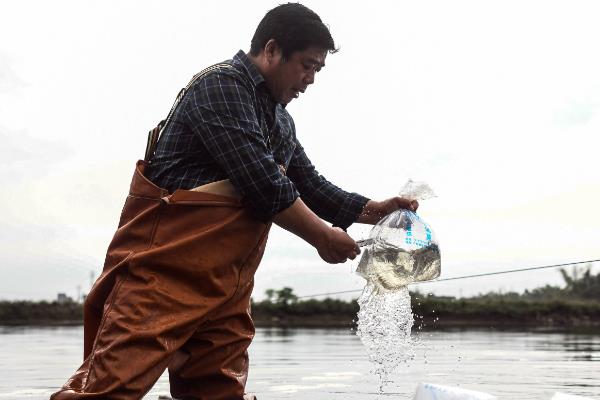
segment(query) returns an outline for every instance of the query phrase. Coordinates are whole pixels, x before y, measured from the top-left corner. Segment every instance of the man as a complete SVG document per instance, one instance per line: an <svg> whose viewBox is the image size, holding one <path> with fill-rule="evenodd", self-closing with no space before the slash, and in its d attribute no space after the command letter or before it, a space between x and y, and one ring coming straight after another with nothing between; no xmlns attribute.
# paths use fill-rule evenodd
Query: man
<svg viewBox="0 0 600 400"><path fill-rule="evenodd" d="M297 139L293 122L284 107L314 83L316 73L325 66L326 54L336 51L333 39L318 15L300 4L284 4L268 12L259 25L252 40L249 54L240 51L225 65L217 66L194 82L184 94L162 134L148 164L139 161L117 231L108 250L104 270L86 300L84 323L84 364L52 399L140 399L168 367L172 397L179 399L243 399L248 367L247 349L254 334L249 305L254 273L262 257L271 221L309 242L327 263L340 263L356 257L360 248L344 231L353 222L374 224L385 215L399 208L417 209L418 203L396 197L380 202L338 188L317 173ZM334 227L327 226L320 218L333 223Z"/></svg>

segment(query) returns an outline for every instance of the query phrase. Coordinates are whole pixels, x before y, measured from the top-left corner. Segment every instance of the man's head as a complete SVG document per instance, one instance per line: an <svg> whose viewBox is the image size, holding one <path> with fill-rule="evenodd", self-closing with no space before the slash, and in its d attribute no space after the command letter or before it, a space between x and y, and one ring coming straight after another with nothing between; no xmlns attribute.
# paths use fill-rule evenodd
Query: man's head
<svg viewBox="0 0 600 400"><path fill-rule="evenodd" d="M296 3L287 3L279 6L269 11L259 24L251 42L250 56L265 78L268 87L275 100L283 104L287 104L314 82L315 74L324 66L327 53L333 53L337 50L328 28L323 23L318 15L303 5Z"/></svg>

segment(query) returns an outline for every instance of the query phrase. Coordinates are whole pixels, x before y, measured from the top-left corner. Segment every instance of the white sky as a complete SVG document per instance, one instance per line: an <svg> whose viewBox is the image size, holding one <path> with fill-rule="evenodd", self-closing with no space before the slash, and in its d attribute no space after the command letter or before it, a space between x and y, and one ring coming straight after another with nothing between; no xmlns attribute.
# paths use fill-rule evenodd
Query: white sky
<svg viewBox="0 0 600 400"><path fill-rule="evenodd" d="M304 2L326 21L342 51L327 58L327 67L316 77L316 84L289 106L297 126L298 136L320 172L342 187L379 200L395 195L408 178L429 182L439 197L422 203L419 214L435 229L443 252L442 277L600 258L600 171L598 167L600 111L600 3L593 1L474 1ZM4 194L0 198L0 299L51 299L60 291L76 296L78 285L87 292L90 272L100 273L106 248L114 232L136 160L143 156L147 131L166 115L177 92L193 74L213 63L232 57L239 48L247 51L255 26L275 2L125 1L25 1L4 3L0 17L0 179ZM256 279L255 299L268 288L293 287L298 295L363 288L363 280L351 273L352 264L332 266L322 262L315 251L301 240L276 227ZM561 283L556 269L425 285L421 289L439 294L468 295L491 290L507 291ZM368 236L368 227L355 226L349 231L356 239Z"/></svg>

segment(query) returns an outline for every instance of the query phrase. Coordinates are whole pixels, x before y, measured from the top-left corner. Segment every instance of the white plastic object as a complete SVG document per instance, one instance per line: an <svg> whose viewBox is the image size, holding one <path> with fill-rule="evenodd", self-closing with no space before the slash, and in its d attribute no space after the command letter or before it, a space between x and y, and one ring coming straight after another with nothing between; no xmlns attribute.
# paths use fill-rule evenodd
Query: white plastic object
<svg viewBox="0 0 600 400"><path fill-rule="evenodd" d="M439 277L441 269L441 256L438 242L433 231L429 225L414 212L405 209L401 209L391 213L383 218L373 227L367 240L359 241L359 245L364 248L356 272L368 281L375 283L378 289L389 290L396 290L413 282L432 280ZM424 200L435 196L433 191L426 183L409 180L399 193L401 197L413 200Z"/></svg>
<svg viewBox="0 0 600 400"><path fill-rule="evenodd" d="M593 399L586 397L579 396L573 395L557 392L552 398L551 400L593 400Z"/></svg>
<svg viewBox="0 0 600 400"><path fill-rule="evenodd" d="M420 383L418 386L413 400L497 400L497 397L486 393L460 388L427 383Z"/></svg>
<svg viewBox="0 0 600 400"><path fill-rule="evenodd" d="M432 189L424 182L418 181L414 181L411 179L409 179L402 188L399 193L400 197L402 197L411 200L425 200L436 196Z"/></svg>

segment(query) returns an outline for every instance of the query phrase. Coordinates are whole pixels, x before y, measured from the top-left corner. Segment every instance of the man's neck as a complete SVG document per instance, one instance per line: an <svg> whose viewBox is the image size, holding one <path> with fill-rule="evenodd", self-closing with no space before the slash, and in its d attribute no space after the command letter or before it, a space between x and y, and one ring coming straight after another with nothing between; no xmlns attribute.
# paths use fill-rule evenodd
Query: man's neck
<svg viewBox="0 0 600 400"><path fill-rule="evenodd" d="M246 54L249 59L255 66L264 78L266 79L267 73L266 67L263 59L261 55L255 56L249 53Z"/></svg>

